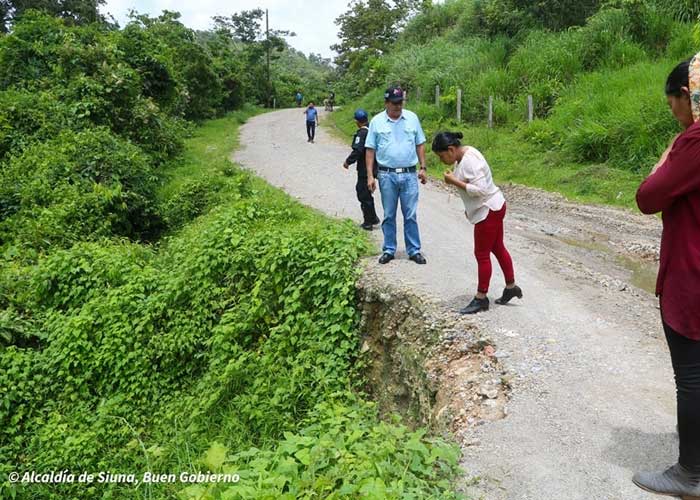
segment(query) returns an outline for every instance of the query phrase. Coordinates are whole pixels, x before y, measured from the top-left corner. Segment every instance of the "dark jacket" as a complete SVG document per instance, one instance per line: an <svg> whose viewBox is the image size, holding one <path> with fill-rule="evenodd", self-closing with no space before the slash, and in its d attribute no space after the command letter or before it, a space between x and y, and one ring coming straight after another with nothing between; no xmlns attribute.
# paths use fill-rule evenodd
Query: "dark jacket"
<svg viewBox="0 0 700 500"><path fill-rule="evenodd" d="M359 128L353 136L352 147L352 151L346 160L346 164L350 165L357 162L358 176L367 177L365 155L365 142L368 132L368 126L364 126ZM375 171L374 175L376 175Z"/></svg>
<svg viewBox="0 0 700 500"><path fill-rule="evenodd" d="M650 214L662 211L663 229L661 240L659 272L657 279L656 294L661 297L660 302L662 318L677 333L694 340L700 340L700 253L700 122L696 122L676 138L665 162L639 186L636 197L638 206L643 213Z"/></svg>

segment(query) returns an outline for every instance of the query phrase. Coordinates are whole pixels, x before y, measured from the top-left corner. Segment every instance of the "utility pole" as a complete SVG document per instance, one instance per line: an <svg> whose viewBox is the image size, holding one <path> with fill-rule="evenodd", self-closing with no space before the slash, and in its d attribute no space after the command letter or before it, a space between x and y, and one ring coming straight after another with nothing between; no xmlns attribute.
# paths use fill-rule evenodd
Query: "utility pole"
<svg viewBox="0 0 700 500"><path fill-rule="evenodd" d="M271 95L270 69L270 51L269 28L269 21L268 8L265 12L266 14L266 29L267 67L267 107L271 106L270 105Z"/></svg>

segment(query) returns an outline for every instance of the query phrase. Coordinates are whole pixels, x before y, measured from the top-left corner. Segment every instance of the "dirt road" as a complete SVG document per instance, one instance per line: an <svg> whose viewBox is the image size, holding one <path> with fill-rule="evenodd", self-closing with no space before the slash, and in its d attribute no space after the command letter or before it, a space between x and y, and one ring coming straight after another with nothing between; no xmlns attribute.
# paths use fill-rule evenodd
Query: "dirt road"
<svg viewBox="0 0 700 500"><path fill-rule="evenodd" d="M568 203L558 196L518 186L503 186L508 202L506 241L514 260L517 280L526 296L511 306L497 306L477 316L477 324L497 345L497 356L511 374L513 388L506 418L469 429L463 464L467 473L480 479L470 492L477 498L502 500L643 499L656 498L635 487L630 480L634 470L669 465L676 460L675 399L670 360L662 336L656 299L650 294L660 234L660 219L617 209ZM233 159L306 204L333 216L361 220L354 192L355 173L340 167L350 148L319 128L315 145L306 142L302 111L293 108L252 118L241 130L241 149ZM377 264L370 268L385 279L442 300L450 310L466 304L476 287L476 267L472 252L472 228L464 217L460 197L434 182L422 187L418 214L423 250L429 264L421 267L407 260L400 237L397 259L384 267ZM495 264L490 299L500 295L503 278ZM373 231L380 252L381 230Z"/></svg>

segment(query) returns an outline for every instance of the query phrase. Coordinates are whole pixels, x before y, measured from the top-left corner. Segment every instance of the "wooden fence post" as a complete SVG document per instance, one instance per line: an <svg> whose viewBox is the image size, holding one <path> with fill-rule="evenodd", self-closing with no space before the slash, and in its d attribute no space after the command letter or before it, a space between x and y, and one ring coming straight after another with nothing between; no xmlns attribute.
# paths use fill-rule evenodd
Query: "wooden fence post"
<svg viewBox="0 0 700 500"><path fill-rule="evenodd" d="M528 121L529 123L533 121L534 114L533 97L532 95L528 95Z"/></svg>
<svg viewBox="0 0 700 500"><path fill-rule="evenodd" d="M440 89L439 85L436 85L435 92L435 105L439 107L440 105Z"/></svg>
<svg viewBox="0 0 700 500"><path fill-rule="evenodd" d="M461 123L462 102L462 89L457 89L457 121Z"/></svg>
<svg viewBox="0 0 700 500"><path fill-rule="evenodd" d="M493 96L489 96L488 113L488 126L489 128L493 128Z"/></svg>

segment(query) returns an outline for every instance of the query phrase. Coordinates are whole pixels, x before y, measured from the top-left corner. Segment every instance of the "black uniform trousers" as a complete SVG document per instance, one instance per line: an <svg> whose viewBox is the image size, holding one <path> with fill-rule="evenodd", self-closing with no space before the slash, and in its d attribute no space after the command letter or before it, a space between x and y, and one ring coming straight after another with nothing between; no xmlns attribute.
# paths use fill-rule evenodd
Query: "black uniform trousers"
<svg viewBox="0 0 700 500"><path fill-rule="evenodd" d="M365 224L375 224L380 222L376 213L373 196L367 185L367 176L366 169L358 167L356 188L357 198L360 203L364 221ZM374 175L376 179L377 171L375 166Z"/></svg>

